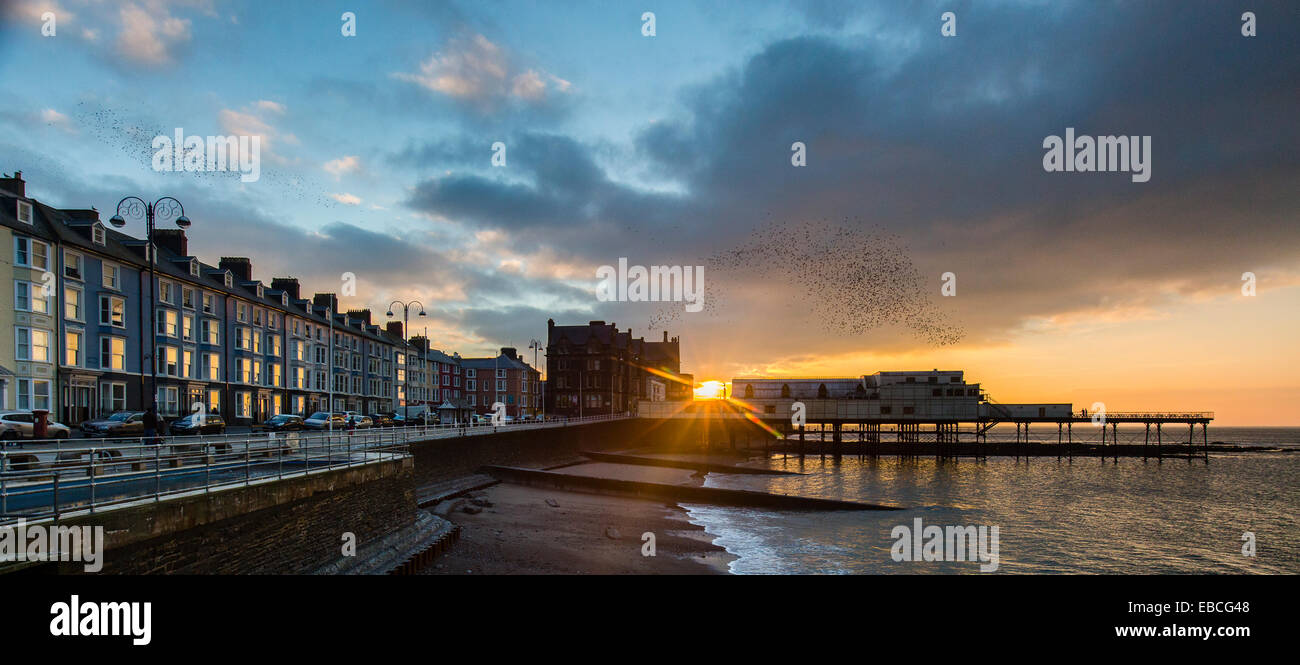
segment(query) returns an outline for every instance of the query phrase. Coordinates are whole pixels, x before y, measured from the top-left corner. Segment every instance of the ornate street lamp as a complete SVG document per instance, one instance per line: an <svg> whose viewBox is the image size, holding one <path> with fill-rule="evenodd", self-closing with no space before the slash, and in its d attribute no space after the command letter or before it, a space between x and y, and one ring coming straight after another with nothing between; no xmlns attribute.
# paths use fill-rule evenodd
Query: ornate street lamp
<svg viewBox="0 0 1300 665"><path fill-rule="evenodd" d="M163 197L151 204L136 196L129 196L122 199L117 206L116 213L109 221L117 229L125 226L127 218L137 221L146 221L146 236L150 278L150 348L148 356L151 367L151 404L156 415L157 413L156 311L157 283L155 264L155 249L154 234L156 218L173 220L180 229L188 229L191 225L191 221L184 213L183 205L175 198L168 196Z"/></svg>
<svg viewBox="0 0 1300 665"><path fill-rule="evenodd" d="M401 306L403 313L403 329L402 333L403 365L408 365L409 351L407 340L409 333L409 314L411 306L419 306L418 316L426 316L423 304L418 301L403 302L398 299L389 304L388 318L394 318L393 305ZM396 395L397 387L397 366L394 362L394 413L400 405ZM405 387L405 380L402 387ZM406 414L401 414L404 418Z"/></svg>

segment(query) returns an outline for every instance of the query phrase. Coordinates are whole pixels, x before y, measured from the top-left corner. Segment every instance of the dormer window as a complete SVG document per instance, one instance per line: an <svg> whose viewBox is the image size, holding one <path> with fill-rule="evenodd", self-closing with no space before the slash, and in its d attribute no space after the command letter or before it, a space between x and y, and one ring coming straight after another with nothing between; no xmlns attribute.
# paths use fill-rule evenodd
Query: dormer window
<svg viewBox="0 0 1300 665"><path fill-rule="evenodd" d="M256 293L259 298L264 298L264 288L262 284L258 284L256 288Z"/></svg>
<svg viewBox="0 0 1300 665"><path fill-rule="evenodd" d="M18 200L17 203L17 217L18 221L29 225L33 224L33 207L29 202Z"/></svg>
<svg viewBox="0 0 1300 665"><path fill-rule="evenodd" d="M223 278L224 276L224 284L227 288L231 288L233 285L233 280L231 272L225 272Z"/></svg>
<svg viewBox="0 0 1300 665"><path fill-rule="evenodd" d="M281 302L283 306L288 306L289 304L289 299L287 293L282 293L281 296Z"/></svg>
<svg viewBox="0 0 1300 665"><path fill-rule="evenodd" d="M92 226L92 239L94 243L101 246L106 244L106 231L102 224L97 223Z"/></svg>
<svg viewBox="0 0 1300 665"><path fill-rule="evenodd" d="M199 262L195 259L191 259L189 263L189 271L192 276L200 276L200 267Z"/></svg>

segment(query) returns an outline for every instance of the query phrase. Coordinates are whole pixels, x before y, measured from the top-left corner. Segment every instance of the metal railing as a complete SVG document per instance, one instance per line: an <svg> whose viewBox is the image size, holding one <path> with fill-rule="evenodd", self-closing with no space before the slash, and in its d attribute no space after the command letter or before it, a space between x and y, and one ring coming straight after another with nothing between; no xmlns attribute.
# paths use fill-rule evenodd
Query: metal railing
<svg viewBox="0 0 1300 665"><path fill-rule="evenodd" d="M155 501L224 487L255 484L399 458L409 454L412 442L492 434L496 432L552 428L628 418L625 414L513 422L421 425L342 430L153 437L62 439L5 441L0 446L0 523L60 516L77 511L91 512L143 500Z"/></svg>

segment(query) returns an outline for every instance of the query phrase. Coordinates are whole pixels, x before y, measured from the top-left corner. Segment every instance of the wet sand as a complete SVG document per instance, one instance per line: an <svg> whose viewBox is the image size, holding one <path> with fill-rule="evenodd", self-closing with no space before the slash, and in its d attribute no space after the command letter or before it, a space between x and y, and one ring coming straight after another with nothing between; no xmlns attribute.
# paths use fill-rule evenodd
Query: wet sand
<svg viewBox="0 0 1300 665"><path fill-rule="evenodd" d="M435 574L725 574L734 557L712 543L712 537L688 522L684 509L653 501L513 485L502 483L473 494L491 503L476 514L465 513L459 504L473 505L463 498L450 501L456 507L445 516L462 528L459 541L422 573ZM657 472L678 470L647 468L656 478L646 478L633 469L594 468L589 464L564 469L617 477L632 476L664 482L691 482L689 470L667 479ZM655 556L643 556L643 533L654 533ZM621 467L625 465L599 465L603 467Z"/></svg>

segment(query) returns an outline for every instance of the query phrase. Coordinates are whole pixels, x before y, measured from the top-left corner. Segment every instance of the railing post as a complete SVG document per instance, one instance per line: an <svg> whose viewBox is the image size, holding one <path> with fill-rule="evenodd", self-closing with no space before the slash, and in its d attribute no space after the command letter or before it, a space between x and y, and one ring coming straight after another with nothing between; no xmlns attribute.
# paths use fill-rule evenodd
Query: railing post
<svg viewBox="0 0 1300 665"><path fill-rule="evenodd" d="M89 454L90 488L89 510L92 515L94 511L96 493L95 490L96 463L96 450L92 447Z"/></svg>
<svg viewBox="0 0 1300 665"><path fill-rule="evenodd" d="M160 500L161 474L161 465L160 454L161 446L155 446L155 500L156 502ZM143 448L143 443L141 443L141 448Z"/></svg>
<svg viewBox="0 0 1300 665"><path fill-rule="evenodd" d="M245 438L244 442L245 448L245 455L244 453L246 472L246 487L251 483L251 439Z"/></svg>
<svg viewBox="0 0 1300 665"><path fill-rule="evenodd" d="M53 477L53 483L52 498L53 506L52 506L55 519L58 519L59 515L59 474L56 470Z"/></svg>
<svg viewBox="0 0 1300 665"><path fill-rule="evenodd" d="M0 517L7 516L7 492L5 480L8 468L7 451L0 447Z"/></svg>

